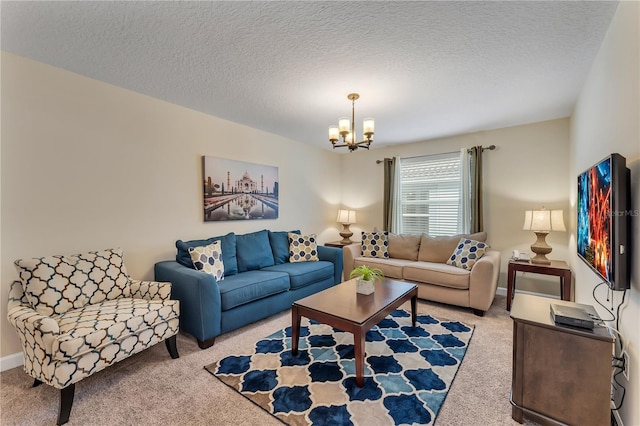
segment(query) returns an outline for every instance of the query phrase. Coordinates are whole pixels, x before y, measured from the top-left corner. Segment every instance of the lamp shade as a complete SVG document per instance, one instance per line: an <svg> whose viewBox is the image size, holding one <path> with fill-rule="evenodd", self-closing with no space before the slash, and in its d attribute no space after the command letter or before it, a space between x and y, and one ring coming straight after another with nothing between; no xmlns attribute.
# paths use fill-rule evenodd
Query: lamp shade
<svg viewBox="0 0 640 426"><path fill-rule="evenodd" d="M356 222L356 212L352 210L339 210L338 213L337 220L335 220L339 223L346 224L355 224Z"/></svg>
<svg viewBox="0 0 640 426"><path fill-rule="evenodd" d="M339 127L334 125L329 127L329 140L332 141L337 141L339 138Z"/></svg>
<svg viewBox="0 0 640 426"><path fill-rule="evenodd" d="M537 231L541 232L560 231L566 231L563 219L563 210L549 210L543 209L541 210L529 210L525 211L525 219L523 227L523 230Z"/></svg>

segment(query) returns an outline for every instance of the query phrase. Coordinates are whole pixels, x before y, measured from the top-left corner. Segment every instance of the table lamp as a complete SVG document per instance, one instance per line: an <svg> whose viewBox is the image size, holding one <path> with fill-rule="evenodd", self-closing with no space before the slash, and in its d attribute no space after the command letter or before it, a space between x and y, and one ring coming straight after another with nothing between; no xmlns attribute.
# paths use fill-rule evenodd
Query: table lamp
<svg viewBox="0 0 640 426"><path fill-rule="evenodd" d="M538 238L530 247L532 252L536 254L531 260L532 263L543 264L549 264L552 262L545 256L552 252L552 247L547 244L545 238L550 231L566 231L564 224L562 210L546 210L543 206L542 210L529 210L525 211L525 221L523 226L523 230L529 230L534 232Z"/></svg>
<svg viewBox="0 0 640 426"><path fill-rule="evenodd" d="M349 228L350 224L356 224L356 212L352 210L338 210L337 222L343 224L343 230L339 233L343 238L340 242L343 244L349 244L353 242L349 239L353 234Z"/></svg>

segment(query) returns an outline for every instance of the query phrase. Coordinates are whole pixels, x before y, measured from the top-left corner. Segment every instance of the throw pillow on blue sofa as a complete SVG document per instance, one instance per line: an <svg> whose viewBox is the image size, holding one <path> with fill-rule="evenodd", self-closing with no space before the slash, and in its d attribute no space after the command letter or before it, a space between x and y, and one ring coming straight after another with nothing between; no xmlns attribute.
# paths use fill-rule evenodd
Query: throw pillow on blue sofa
<svg viewBox="0 0 640 426"><path fill-rule="evenodd" d="M274 261L276 265L287 263L289 260L290 253L289 252L289 245L288 234L289 232L297 234L300 234L300 230L293 230L288 232L286 231L268 231L269 239L273 255Z"/></svg>
<svg viewBox="0 0 640 426"><path fill-rule="evenodd" d="M255 270L274 265L274 260L269 239L267 229L255 232L241 235L236 235L236 253L238 269L239 273Z"/></svg>
<svg viewBox="0 0 640 426"><path fill-rule="evenodd" d="M189 251L189 247L193 247L206 246L216 241L221 241L222 254L222 258L225 268L224 275L227 276L238 274L238 264L236 256L236 235L232 232L224 236L213 237L203 240L195 240L187 241L177 240L176 243L177 252L176 257L176 261L184 266L194 269L193 263Z"/></svg>

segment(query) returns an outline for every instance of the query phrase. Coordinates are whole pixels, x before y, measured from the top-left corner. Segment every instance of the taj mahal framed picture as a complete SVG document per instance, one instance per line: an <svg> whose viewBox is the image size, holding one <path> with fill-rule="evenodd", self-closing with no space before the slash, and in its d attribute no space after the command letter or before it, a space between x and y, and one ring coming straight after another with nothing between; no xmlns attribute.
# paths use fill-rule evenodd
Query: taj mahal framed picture
<svg viewBox="0 0 640 426"><path fill-rule="evenodd" d="M208 156L203 156L203 199L204 221L247 220L272 219L278 218L278 167Z"/></svg>

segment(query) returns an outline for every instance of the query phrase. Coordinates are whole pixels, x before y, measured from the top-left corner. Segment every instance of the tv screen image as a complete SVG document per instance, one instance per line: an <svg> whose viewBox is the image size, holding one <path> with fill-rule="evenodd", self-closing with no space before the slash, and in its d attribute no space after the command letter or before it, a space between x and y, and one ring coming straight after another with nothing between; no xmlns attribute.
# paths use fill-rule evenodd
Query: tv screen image
<svg viewBox="0 0 640 426"><path fill-rule="evenodd" d="M578 176L577 217L577 227L576 234L578 255L584 261L614 290L621 290L629 287L627 256L627 239L629 171L626 167L626 159L618 154L613 154L588 169Z"/></svg>

